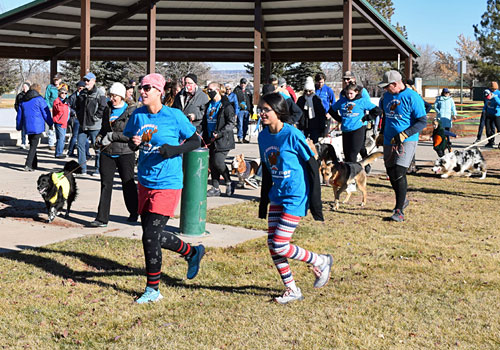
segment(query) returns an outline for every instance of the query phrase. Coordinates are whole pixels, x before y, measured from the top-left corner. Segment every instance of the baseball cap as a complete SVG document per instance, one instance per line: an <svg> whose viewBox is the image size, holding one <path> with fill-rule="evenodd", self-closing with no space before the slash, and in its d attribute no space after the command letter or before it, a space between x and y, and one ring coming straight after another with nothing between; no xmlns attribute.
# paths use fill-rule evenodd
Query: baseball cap
<svg viewBox="0 0 500 350"><path fill-rule="evenodd" d="M449 93L450 92L448 88L443 88L442 91L442 93Z"/></svg>
<svg viewBox="0 0 500 350"><path fill-rule="evenodd" d="M92 79L96 79L96 77L92 72L88 72L83 78L84 79L90 80Z"/></svg>
<svg viewBox="0 0 500 350"><path fill-rule="evenodd" d="M343 76L343 79L354 78L355 78L355 75L350 71L346 71Z"/></svg>
<svg viewBox="0 0 500 350"><path fill-rule="evenodd" d="M58 73L54 75L53 80L58 79L62 79L62 75Z"/></svg>
<svg viewBox="0 0 500 350"><path fill-rule="evenodd" d="M492 93L489 89L485 89L487 90L484 90L484 95L487 96L491 94Z"/></svg>
<svg viewBox="0 0 500 350"><path fill-rule="evenodd" d="M85 87L85 82L84 81L80 81L75 85L78 87Z"/></svg>
<svg viewBox="0 0 500 350"><path fill-rule="evenodd" d="M394 70L391 70L384 73L382 81L379 84L378 82L378 86L381 88L384 88L390 84L396 82L401 81L402 79L402 77L400 73Z"/></svg>
<svg viewBox="0 0 500 350"><path fill-rule="evenodd" d="M240 83L241 84L247 84L248 82L249 81L245 78L241 78Z"/></svg>

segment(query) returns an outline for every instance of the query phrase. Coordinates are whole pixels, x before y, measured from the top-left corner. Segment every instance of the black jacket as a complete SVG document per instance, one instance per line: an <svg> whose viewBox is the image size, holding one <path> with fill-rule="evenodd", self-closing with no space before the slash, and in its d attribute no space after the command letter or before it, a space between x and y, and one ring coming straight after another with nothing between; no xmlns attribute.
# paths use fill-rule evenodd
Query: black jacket
<svg viewBox="0 0 500 350"><path fill-rule="evenodd" d="M105 136L112 131L111 144L101 151L105 153L113 155L118 155L134 153L129 147L128 144L129 138L123 135L123 131L130 117L137 107L134 105L129 105L125 111L116 119L110 124L110 117L112 109L112 103L108 102L103 114L102 126L98 135Z"/></svg>
<svg viewBox="0 0 500 350"><path fill-rule="evenodd" d="M252 94L247 87L244 92L241 87L239 85L234 88L234 93L236 94L238 101L240 111L242 110L246 110L250 112L251 115L253 112L253 99ZM246 108L242 108L245 107L246 105Z"/></svg>
<svg viewBox="0 0 500 350"><path fill-rule="evenodd" d="M307 167L306 171L308 175L310 188L309 195L309 208L313 217L317 221L324 221L322 210L321 189L321 184L319 174L319 166L317 160L312 156L307 163ZM259 218L265 219L267 215L269 200L269 192L272 186L272 177L265 164L262 164L262 175L261 196L259 206Z"/></svg>
<svg viewBox="0 0 500 350"><path fill-rule="evenodd" d="M301 109L303 114L298 124L298 129L303 130L318 129L321 133L324 131L326 122L326 112L323 106L321 99L317 95L313 95L313 105L315 113L315 118L309 120L309 113L304 108L306 100L304 96L299 97L297 101L297 106Z"/></svg>
<svg viewBox="0 0 500 350"><path fill-rule="evenodd" d="M14 107L16 112L18 111L20 103L21 103L25 95L25 93L26 92L22 91L16 96Z"/></svg>
<svg viewBox="0 0 500 350"><path fill-rule="evenodd" d="M104 110L106 107L106 99L103 93L95 85L91 90L83 89L78 96L76 100L76 109L77 117L80 123L82 130L100 130Z"/></svg>
<svg viewBox="0 0 500 350"><path fill-rule="evenodd" d="M233 106L226 96L222 96L221 103L217 116L215 132L219 136L214 141L214 146L216 151L228 151L235 148L234 135L233 130L235 126L235 112ZM202 122L202 127L203 139L207 145L211 142L208 132L207 117L206 112ZM209 109L209 102L206 106L205 110Z"/></svg>

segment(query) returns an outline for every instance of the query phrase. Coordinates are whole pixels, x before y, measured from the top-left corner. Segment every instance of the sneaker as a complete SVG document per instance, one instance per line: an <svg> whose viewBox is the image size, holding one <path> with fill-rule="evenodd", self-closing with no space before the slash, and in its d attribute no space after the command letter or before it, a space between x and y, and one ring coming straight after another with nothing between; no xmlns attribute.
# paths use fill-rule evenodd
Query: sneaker
<svg viewBox="0 0 500 350"><path fill-rule="evenodd" d="M244 138L242 141L244 142L242 143L250 143L250 141Z"/></svg>
<svg viewBox="0 0 500 350"><path fill-rule="evenodd" d="M242 144L243 142L242 143L242 138L238 138L237 141L237 143Z"/></svg>
<svg viewBox="0 0 500 350"><path fill-rule="evenodd" d="M230 197L234 194L236 186L236 184L232 182L230 182L226 187L226 196Z"/></svg>
<svg viewBox="0 0 500 350"><path fill-rule="evenodd" d="M207 197L213 197L220 196L221 194L221 192L219 188L215 188L213 187L207 191Z"/></svg>
<svg viewBox="0 0 500 350"><path fill-rule="evenodd" d="M489 143L484 146L484 147L489 148L494 148L494 143Z"/></svg>
<svg viewBox="0 0 500 350"><path fill-rule="evenodd" d="M56 159L63 159L67 157L66 155L63 154L55 156Z"/></svg>
<svg viewBox="0 0 500 350"><path fill-rule="evenodd" d="M403 210L408 207L409 203L409 201L406 197L405 200L403 204L402 209ZM394 214L396 210L396 208L394 208L392 212L392 214Z"/></svg>
<svg viewBox="0 0 500 350"><path fill-rule="evenodd" d="M160 301L163 297L160 292L159 290L156 290L150 287L146 287L145 291L142 296L138 298L135 302L139 304L141 304Z"/></svg>
<svg viewBox="0 0 500 350"><path fill-rule="evenodd" d="M255 189L259 188L259 187L258 183L256 179L252 177L253 178L247 178L244 180L246 184L247 184L251 187Z"/></svg>
<svg viewBox="0 0 500 350"><path fill-rule="evenodd" d="M98 228L97 227L101 228L103 227L107 227L107 223L100 222L99 220L94 220L94 221L89 223L89 227L94 227Z"/></svg>
<svg viewBox="0 0 500 350"><path fill-rule="evenodd" d="M129 214L131 215L127 218L127 222L137 222L138 218L138 214L134 213L136 214Z"/></svg>
<svg viewBox="0 0 500 350"><path fill-rule="evenodd" d="M27 145L25 144L20 144L22 145L18 147L21 149L25 149L24 150L28 149Z"/></svg>
<svg viewBox="0 0 500 350"><path fill-rule="evenodd" d="M290 288L287 288L283 295L274 299L277 303L282 304L286 304L290 302L303 300L304 298L301 292L300 288L299 288L295 291Z"/></svg>
<svg viewBox="0 0 500 350"><path fill-rule="evenodd" d="M100 176L100 172L97 171L93 173L92 172L91 176L96 177Z"/></svg>
<svg viewBox="0 0 500 350"><path fill-rule="evenodd" d="M479 139L476 139L473 143L474 144L478 143L482 140Z"/></svg>
<svg viewBox="0 0 500 350"><path fill-rule="evenodd" d="M390 220L398 222L403 222L404 220L404 214L402 210L398 209L396 209L391 217L389 217L389 221Z"/></svg>
<svg viewBox="0 0 500 350"><path fill-rule="evenodd" d="M203 245L199 245L195 247L191 247L196 251L189 258L185 258L188 263L187 279L193 279L198 273L201 260L203 257L205 253L205 248Z"/></svg>
<svg viewBox="0 0 500 350"><path fill-rule="evenodd" d="M323 259L325 260L323 264L324 265L314 267L313 270L314 274L316 275L316 279L314 283L314 288L320 288L326 285L329 280L332 266L333 262L333 257L329 254L327 255L322 255Z"/></svg>
<svg viewBox="0 0 500 350"><path fill-rule="evenodd" d="M49 150L54 150L57 148L54 146L49 146Z"/></svg>
<svg viewBox="0 0 500 350"><path fill-rule="evenodd" d="M33 172L34 170L34 169L28 166L25 166L24 171L29 172Z"/></svg>

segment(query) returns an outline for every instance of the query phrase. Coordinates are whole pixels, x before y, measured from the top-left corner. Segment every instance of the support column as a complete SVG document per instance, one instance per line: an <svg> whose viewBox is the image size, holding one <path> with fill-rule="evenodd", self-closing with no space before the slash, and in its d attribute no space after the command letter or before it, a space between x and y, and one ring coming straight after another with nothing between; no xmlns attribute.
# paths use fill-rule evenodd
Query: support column
<svg viewBox="0 0 500 350"><path fill-rule="evenodd" d="M412 77L412 69L413 61L413 57L410 53L410 56L405 59L405 78L407 79L411 79Z"/></svg>
<svg viewBox="0 0 500 350"><path fill-rule="evenodd" d="M52 82L53 77L57 74L58 70L58 62L57 58L53 57L50 61L50 81Z"/></svg>
<svg viewBox="0 0 500 350"><path fill-rule="evenodd" d="M344 73L351 70L352 54L352 0L344 0L343 9L343 59L342 72Z"/></svg>
<svg viewBox="0 0 500 350"><path fill-rule="evenodd" d="M254 85L253 104L257 106L260 94L261 60L261 45L262 17L262 13L261 0L256 0L255 3L254 31ZM253 113L253 111L250 112Z"/></svg>
<svg viewBox="0 0 500 350"><path fill-rule="evenodd" d="M90 0L81 0L81 31L80 44L81 60L80 64L81 70L80 72L81 78L88 72L90 71L90 17Z"/></svg>
<svg viewBox="0 0 500 350"><path fill-rule="evenodd" d="M147 65L147 73L150 74L155 73L156 59L156 1L151 1L150 7L148 11L148 28L147 32L148 32L147 38L148 42Z"/></svg>

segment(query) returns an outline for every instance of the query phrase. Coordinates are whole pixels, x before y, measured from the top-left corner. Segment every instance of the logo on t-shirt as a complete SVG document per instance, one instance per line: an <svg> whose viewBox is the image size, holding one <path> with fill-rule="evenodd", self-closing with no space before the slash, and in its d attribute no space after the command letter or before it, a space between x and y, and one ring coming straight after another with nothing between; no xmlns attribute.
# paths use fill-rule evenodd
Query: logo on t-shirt
<svg viewBox="0 0 500 350"><path fill-rule="evenodd" d="M401 101L397 99L393 99L393 100L389 102L386 106L386 111L389 111L386 113L386 117L395 119L399 119L401 117L399 113L396 111L398 106L401 104Z"/></svg>
<svg viewBox="0 0 500 350"><path fill-rule="evenodd" d="M146 124L141 127L137 132L138 137L140 134L141 138L141 141L140 148L143 152L148 153L153 151L159 147L153 147L150 143L154 134L158 132L158 128L156 125L152 124Z"/></svg>

